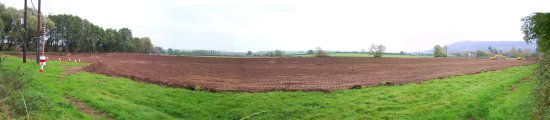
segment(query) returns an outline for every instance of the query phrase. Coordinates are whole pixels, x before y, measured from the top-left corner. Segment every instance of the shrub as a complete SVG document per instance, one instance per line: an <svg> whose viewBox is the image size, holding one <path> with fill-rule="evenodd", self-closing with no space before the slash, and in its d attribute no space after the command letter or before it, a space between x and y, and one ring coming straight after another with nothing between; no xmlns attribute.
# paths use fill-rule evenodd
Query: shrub
<svg viewBox="0 0 550 120"><path fill-rule="evenodd" d="M25 115L27 110L25 110L24 105L17 104L19 103L23 103L22 97L24 92L25 88L27 88L29 83L30 83L30 77L26 74L25 73L18 70L12 71L14 70L6 70L2 68L0 68L1 73L0 74L0 106L3 110L2 114L6 114L10 116L2 116L2 118L8 117L15 117L21 115Z"/></svg>
<svg viewBox="0 0 550 120"><path fill-rule="evenodd" d="M540 61L540 65L536 72L538 80L536 85L534 89L534 95L536 99L537 103L536 107L535 112L539 118L540 119L550 119L550 65L550 55L543 54L543 58Z"/></svg>
<svg viewBox="0 0 550 120"><path fill-rule="evenodd" d="M193 88L193 90L197 91L201 91L203 88L199 85L194 85Z"/></svg>
<svg viewBox="0 0 550 120"><path fill-rule="evenodd" d="M537 42L537 51L539 51L542 56L537 72L536 72L538 80L533 92L536 100L535 111L538 119L542 119L546 120L550 119L550 55L546 55L550 52L550 13L535 13L520 19L523 23L522 28L524 35L523 39L528 43Z"/></svg>
<svg viewBox="0 0 550 120"><path fill-rule="evenodd" d="M47 103L48 100L43 95L39 93L26 91L30 86L33 86L31 80L31 75L19 70L19 66L16 70L6 69L1 66L5 61L6 57L2 57L4 58L0 58L0 119L11 119L13 118L17 119L24 116L29 115L33 115L35 111L42 109L49 108L50 104Z"/></svg>

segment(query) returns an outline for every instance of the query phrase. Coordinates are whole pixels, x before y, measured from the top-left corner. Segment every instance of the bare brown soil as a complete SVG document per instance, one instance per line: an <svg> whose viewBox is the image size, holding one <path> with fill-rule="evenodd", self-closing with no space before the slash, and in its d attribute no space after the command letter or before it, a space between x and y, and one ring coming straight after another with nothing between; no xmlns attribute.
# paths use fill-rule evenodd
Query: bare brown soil
<svg viewBox="0 0 550 120"><path fill-rule="evenodd" d="M359 86L386 85L409 83L417 83L427 80L456 75L468 74L533 63L533 61L509 60L470 59L450 58L336 58L320 58L320 65L317 64L317 58L232 58L198 57L164 56L155 55L110 53L106 54L48 55L50 60L62 59L67 62L68 58L94 63L84 69L89 72L98 73L114 76L126 77L136 80L152 83L178 87L193 88L198 87L213 91L242 91L253 92L278 90L291 91L327 91L354 88Z"/></svg>
<svg viewBox="0 0 550 120"><path fill-rule="evenodd" d="M64 74L75 74L83 70L85 68L81 66L66 66L65 69Z"/></svg>

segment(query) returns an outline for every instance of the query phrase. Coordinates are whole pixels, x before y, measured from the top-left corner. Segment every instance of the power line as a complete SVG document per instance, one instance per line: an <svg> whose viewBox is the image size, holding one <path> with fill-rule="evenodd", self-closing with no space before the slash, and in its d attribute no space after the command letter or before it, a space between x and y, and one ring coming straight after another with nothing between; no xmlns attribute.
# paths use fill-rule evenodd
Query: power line
<svg viewBox="0 0 550 120"><path fill-rule="evenodd" d="M35 7L33 1L34 0L30 0L31 2L31 4L34 10L37 11L38 11Z"/></svg>
<svg viewBox="0 0 550 120"><path fill-rule="evenodd" d="M46 5L46 9L48 10L50 16L51 14L52 16L53 11L51 10L50 5L48 1L49 0L46 0L44 1Z"/></svg>

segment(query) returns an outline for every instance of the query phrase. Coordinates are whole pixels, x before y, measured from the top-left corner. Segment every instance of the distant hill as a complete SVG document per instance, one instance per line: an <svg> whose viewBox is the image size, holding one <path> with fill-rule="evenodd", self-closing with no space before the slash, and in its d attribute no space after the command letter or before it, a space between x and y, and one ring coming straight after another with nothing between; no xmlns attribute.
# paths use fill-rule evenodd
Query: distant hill
<svg viewBox="0 0 550 120"><path fill-rule="evenodd" d="M489 45L490 46L497 49L497 50L508 51L513 47L520 48L523 50L526 49L530 49L528 50L535 51L536 49L536 43L527 44L525 41L460 41L462 42L458 42L451 44L447 45L447 51L450 53L481 50L488 50ZM430 53L434 50L427 50L429 51L425 51L426 53Z"/></svg>

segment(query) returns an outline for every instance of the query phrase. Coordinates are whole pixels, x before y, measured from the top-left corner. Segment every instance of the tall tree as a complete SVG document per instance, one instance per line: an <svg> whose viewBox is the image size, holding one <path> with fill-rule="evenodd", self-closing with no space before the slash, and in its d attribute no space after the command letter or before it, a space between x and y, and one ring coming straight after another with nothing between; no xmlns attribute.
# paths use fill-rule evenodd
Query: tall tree
<svg viewBox="0 0 550 120"><path fill-rule="evenodd" d="M382 44L378 45L372 44L370 48L369 49L369 53L374 55L375 58L381 58L386 49L385 46L381 45Z"/></svg>
<svg viewBox="0 0 550 120"><path fill-rule="evenodd" d="M444 48L439 45L435 45L434 48L434 49L433 53L434 57L447 57L447 54L445 48Z"/></svg>

